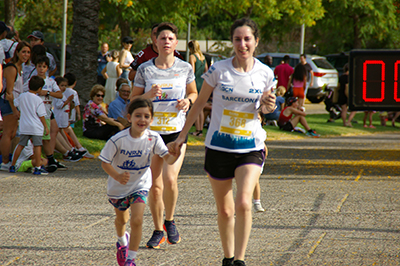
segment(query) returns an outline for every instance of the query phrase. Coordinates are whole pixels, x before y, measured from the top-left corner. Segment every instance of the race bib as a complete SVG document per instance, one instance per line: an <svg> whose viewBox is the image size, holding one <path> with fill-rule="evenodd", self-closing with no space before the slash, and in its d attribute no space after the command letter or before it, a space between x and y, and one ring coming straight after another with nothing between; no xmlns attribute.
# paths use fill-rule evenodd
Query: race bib
<svg viewBox="0 0 400 266"><path fill-rule="evenodd" d="M179 124L178 114L179 110L175 108L177 103L176 101L167 101L165 102L153 102L155 112L154 113L154 118L153 122L150 127L150 129L155 131L170 132L177 132Z"/></svg>
<svg viewBox="0 0 400 266"><path fill-rule="evenodd" d="M252 134L255 127L254 113L243 112L224 109L219 130L220 133L225 133L239 136L244 137L250 137Z"/></svg>

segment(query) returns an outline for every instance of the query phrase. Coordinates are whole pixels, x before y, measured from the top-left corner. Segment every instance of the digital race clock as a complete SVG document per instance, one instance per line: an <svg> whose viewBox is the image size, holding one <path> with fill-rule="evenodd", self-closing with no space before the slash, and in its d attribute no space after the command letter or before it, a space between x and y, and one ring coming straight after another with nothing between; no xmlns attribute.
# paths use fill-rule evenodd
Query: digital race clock
<svg viewBox="0 0 400 266"><path fill-rule="evenodd" d="M349 109L352 110L400 111L400 50L354 50L350 52L349 63Z"/></svg>

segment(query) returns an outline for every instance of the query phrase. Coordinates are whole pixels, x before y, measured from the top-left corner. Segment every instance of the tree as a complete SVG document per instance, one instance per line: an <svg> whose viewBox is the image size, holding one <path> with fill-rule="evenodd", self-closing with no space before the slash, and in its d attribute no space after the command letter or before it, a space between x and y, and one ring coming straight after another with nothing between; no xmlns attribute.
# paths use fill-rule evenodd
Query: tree
<svg viewBox="0 0 400 266"><path fill-rule="evenodd" d="M73 27L71 39L71 47L72 51L71 64L71 71L77 78L77 84L76 89L84 102L89 100L89 93L92 87L96 82L98 38L99 18L98 16L100 7L100 0L74 0L73 5Z"/></svg>
<svg viewBox="0 0 400 266"><path fill-rule="evenodd" d="M4 0L4 5L5 15L4 22L8 25L12 25L13 27L15 22L15 18L16 10L17 0Z"/></svg>

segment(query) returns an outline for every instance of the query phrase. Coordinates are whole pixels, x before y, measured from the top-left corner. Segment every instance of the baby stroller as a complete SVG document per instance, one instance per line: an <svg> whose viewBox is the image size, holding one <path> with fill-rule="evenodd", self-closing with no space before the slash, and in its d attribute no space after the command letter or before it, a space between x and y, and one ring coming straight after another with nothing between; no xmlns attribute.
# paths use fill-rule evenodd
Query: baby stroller
<svg viewBox="0 0 400 266"><path fill-rule="evenodd" d="M324 102L326 107L325 108L326 110L329 114L329 118L327 122L333 122L341 117L341 110L342 112L340 105L336 104L333 99L334 92L334 88L329 87L327 84L324 84L323 88L322 89L325 93L326 96Z"/></svg>

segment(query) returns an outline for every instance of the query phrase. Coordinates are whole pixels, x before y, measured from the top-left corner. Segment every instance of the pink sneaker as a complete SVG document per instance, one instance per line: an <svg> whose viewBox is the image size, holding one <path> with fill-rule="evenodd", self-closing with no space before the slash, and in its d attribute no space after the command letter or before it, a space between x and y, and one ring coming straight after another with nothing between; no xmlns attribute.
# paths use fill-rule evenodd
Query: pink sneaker
<svg viewBox="0 0 400 266"><path fill-rule="evenodd" d="M134 263L134 259L132 260L129 259L125 262L124 266L136 266L135 261Z"/></svg>
<svg viewBox="0 0 400 266"><path fill-rule="evenodd" d="M130 237L129 233L126 232L125 235L128 241L128 244L125 246L121 246L118 241L116 244L117 248L117 249L116 258L117 256L117 261L119 266L124 266L125 264L128 253L129 245L129 241Z"/></svg>
<svg viewBox="0 0 400 266"><path fill-rule="evenodd" d="M375 126L371 125L370 124L369 128L377 128Z"/></svg>

